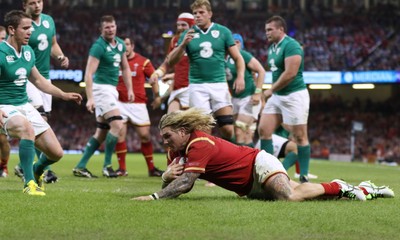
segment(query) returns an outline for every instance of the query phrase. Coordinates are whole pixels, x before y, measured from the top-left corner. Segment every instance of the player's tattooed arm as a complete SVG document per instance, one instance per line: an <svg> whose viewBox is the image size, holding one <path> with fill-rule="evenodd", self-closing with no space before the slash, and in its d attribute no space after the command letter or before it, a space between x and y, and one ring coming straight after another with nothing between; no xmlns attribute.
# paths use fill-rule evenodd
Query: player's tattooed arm
<svg viewBox="0 0 400 240"><path fill-rule="evenodd" d="M183 173L183 174L170 183L164 188L161 191L157 192L159 198L172 198L177 197L182 194L185 193L189 192L192 188L196 180L200 175L200 173Z"/></svg>

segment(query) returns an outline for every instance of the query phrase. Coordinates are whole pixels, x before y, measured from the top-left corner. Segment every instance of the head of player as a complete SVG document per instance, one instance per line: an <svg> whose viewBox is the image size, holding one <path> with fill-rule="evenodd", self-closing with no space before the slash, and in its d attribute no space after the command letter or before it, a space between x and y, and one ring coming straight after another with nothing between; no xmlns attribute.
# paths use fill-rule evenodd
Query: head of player
<svg viewBox="0 0 400 240"><path fill-rule="evenodd" d="M193 3L192 3L191 7L195 21L195 24L201 29L207 29L211 24L212 13L211 6L210 2L207 0L197 0Z"/></svg>
<svg viewBox="0 0 400 240"><path fill-rule="evenodd" d="M24 9L26 13L30 15L32 19L36 19L39 17L43 10L43 1L41 0L23 0L23 9Z"/></svg>
<svg viewBox="0 0 400 240"><path fill-rule="evenodd" d="M243 38L240 34L236 33L235 33L232 35L235 42L239 49L240 51L240 49L244 49L244 42Z"/></svg>
<svg viewBox="0 0 400 240"><path fill-rule="evenodd" d="M32 20L29 15L22 11L14 10L8 13L7 13L4 19L4 23L9 36L7 41L19 52L22 45L27 45L32 32L31 33L32 24Z"/></svg>
<svg viewBox="0 0 400 240"><path fill-rule="evenodd" d="M178 16L176 24L177 28L177 35L181 35L179 34L186 30L187 30L193 26L194 24L194 16L190 13L185 12L183 13L182 13Z"/></svg>
<svg viewBox="0 0 400 240"><path fill-rule="evenodd" d="M124 41L126 48L126 55L128 59L132 58L134 55L135 44L133 40L129 37L127 36L123 36L122 38Z"/></svg>
<svg viewBox="0 0 400 240"><path fill-rule="evenodd" d="M116 22L114 17L110 15L105 15L101 17L100 23L100 27L101 35L105 40L112 43L116 35L117 29L117 27Z"/></svg>
<svg viewBox="0 0 400 240"><path fill-rule="evenodd" d="M5 27L1 26L0 27L0 42L4 41L6 38L6 31Z"/></svg>
<svg viewBox="0 0 400 240"><path fill-rule="evenodd" d="M265 29L267 40L271 43L278 43L286 34L287 30L287 26L286 22L282 17L278 16L273 16L267 20L265 25Z"/></svg>
<svg viewBox="0 0 400 240"><path fill-rule="evenodd" d="M189 142L190 135L196 130L203 131L209 131L214 127L216 122L211 114L207 114L202 110L194 108L189 109L184 111L177 111L166 114L160 119L159 125L160 133L163 139L164 144L169 147L173 151L177 151L184 150Z"/></svg>

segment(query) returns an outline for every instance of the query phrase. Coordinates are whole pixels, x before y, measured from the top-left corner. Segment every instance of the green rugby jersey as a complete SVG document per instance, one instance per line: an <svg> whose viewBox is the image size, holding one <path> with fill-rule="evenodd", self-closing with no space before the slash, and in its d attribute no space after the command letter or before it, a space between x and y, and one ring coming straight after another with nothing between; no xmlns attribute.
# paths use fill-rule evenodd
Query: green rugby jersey
<svg viewBox="0 0 400 240"><path fill-rule="evenodd" d="M234 81L236 80L237 76L237 71L235 63L235 61L228 55L226 62L226 77L232 97L237 98L245 98L245 97L253 95L256 88L254 80L251 69L247 68L248 63L250 62L253 57L250 53L244 50L240 50L240 52L244 60L246 68L245 69L245 73L244 77L245 83L245 89L241 92L238 95L233 88Z"/></svg>
<svg viewBox="0 0 400 240"><path fill-rule="evenodd" d="M215 83L226 82L225 67L225 56L229 47L235 45L231 31L226 27L216 23L212 23L209 28L204 32L196 26L192 27L195 30L194 37L190 43L186 47L186 52L188 55L190 63L189 76L189 83L193 83L197 84L202 83ZM178 42L178 46L182 42L187 30L181 36Z"/></svg>
<svg viewBox="0 0 400 240"><path fill-rule="evenodd" d="M35 64L40 73L47 79L49 79L51 49L53 42L53 37L55 36L56 32L54 21L52 17L48 15L44 14L40 14L40 21L38 25L35 21L32 21L32 34L29 40L29 46L31 46L34 51L36 60Z"/></svg>
<svg viewBox="0 0 400 240"><path fill-rule="evenodd" d="M35 65L35 56L34 52L30 46L26 45L22 47L21 52L19 55L14 48L5 41L0 44L0 104L20 106L28 102L28 97L26 91L26 85L32 69Z"/></svg>
<svg viewBox="0 0 400 240"><path fill-rule="evenodd" d="M294 79L284 88L276 92L277 95L286 95L306 88L303 77L304 59L304 55L303 50L299 43L294 39L286 35L278 44L271 44L268 51L268 65L272 73L272 79L274 84L278 79L285 69L285 58L296 55L300 55L302 59L298 72Z"/></svg>
<svg viewBox="0 0 400 240"><path fill-rule="evenodd" d="M103 84L107 84L117 86L118 82L119 72L123 53L125 53L126 49L125 45L123 40L117 37L115 38L116 42L116 46L113 46L102 37L100 36L95 42L90 49L89 55L98 59L99 60L99 64L94 76L94 83Z"/></svg>

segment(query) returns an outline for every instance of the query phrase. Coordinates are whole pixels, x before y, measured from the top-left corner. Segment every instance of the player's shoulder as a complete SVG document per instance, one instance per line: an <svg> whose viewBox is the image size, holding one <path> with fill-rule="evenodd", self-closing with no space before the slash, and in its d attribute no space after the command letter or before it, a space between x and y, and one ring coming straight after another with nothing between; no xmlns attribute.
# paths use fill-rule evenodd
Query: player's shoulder
<svg viewBox="0 0 400 240"><path fill-rule="evenodd" d="M44 21L48 21L52 23L54 23L54 21L53 17L47 14L41 13L40 18L41 16L41 21L44 22Z"/></svg>
<svg viewBox="0 0 400 240"><path fill-rule="evenodd" d="M253 56L251 53L243 49L240 49L240 52L243 57L245 57L252 58Z"/></svg>
<svg viewBox="0 0 400 240"><path fill-rule="evenodd" d="M284 41L286 44L286 45L298 48L301 48L301 46L299 42L295 39L289 36L286 36L284 40Z"/></svg>

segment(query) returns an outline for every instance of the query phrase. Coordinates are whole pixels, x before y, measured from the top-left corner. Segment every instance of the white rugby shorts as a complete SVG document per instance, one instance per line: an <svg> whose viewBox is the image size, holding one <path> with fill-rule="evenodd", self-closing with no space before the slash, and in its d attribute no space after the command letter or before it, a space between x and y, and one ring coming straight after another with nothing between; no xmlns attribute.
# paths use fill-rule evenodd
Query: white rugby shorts
<svg viewBox="0 0 400 240"><path fill-rule="evenodd" d="M291 126L296 125L307 124L308 120L310 101L310 97L307 89L305 89L300 91L294 92L288 95L284 96L273 94L267 101L261 114L281 114L283 119L283 123Z"/></svg>

